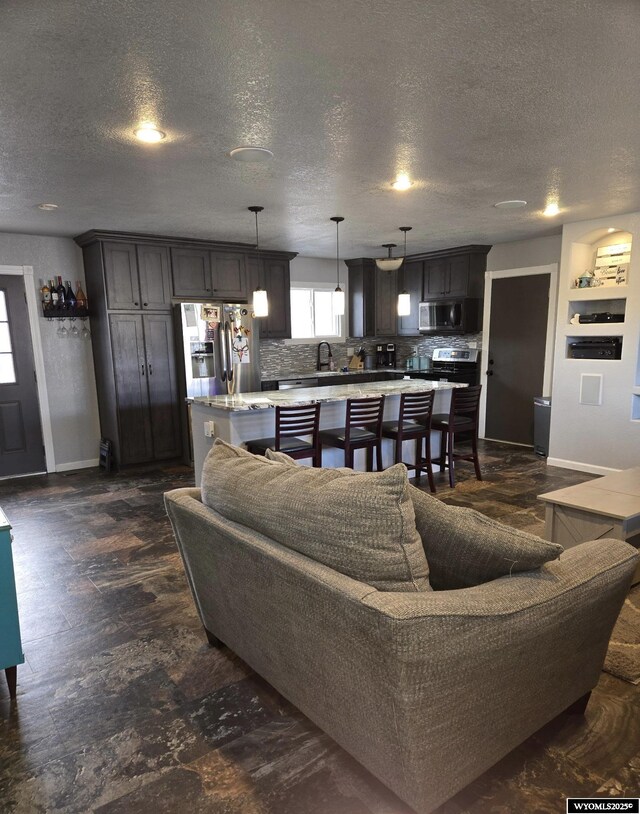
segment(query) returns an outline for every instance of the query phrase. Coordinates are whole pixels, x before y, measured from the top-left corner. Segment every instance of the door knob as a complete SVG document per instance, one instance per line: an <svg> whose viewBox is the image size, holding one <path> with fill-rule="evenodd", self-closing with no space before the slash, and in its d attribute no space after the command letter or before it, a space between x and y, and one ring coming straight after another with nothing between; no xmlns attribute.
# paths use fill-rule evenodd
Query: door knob
<svg viewBox="0 0 640 814"><path fill-rule="evenodd" d="M489 370L487 370L486 373L487 376L491 376L493 375L493 371Z"/></svg>

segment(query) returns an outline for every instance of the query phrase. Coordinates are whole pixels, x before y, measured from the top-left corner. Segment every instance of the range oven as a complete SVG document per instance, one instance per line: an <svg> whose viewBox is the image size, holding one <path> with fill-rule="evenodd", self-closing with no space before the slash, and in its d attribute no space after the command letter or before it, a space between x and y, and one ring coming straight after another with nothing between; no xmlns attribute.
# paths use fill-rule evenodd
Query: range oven
<svg viewBox="0 0 640 814"><path fill-rule="evenodd" d="M429 375L436 380L446 380L457 383L478 384L480 380L480 350L471 348L435 348L433 352Z"/></svg>

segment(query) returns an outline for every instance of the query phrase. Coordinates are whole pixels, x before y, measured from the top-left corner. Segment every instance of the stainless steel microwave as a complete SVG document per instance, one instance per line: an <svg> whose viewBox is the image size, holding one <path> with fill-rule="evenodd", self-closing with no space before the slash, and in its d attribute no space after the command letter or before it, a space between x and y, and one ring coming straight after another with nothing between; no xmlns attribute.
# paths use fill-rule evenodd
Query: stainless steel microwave
<svg viewBox="0 0 640 814"><path fill-rule="evenodd" d="M478 331L479 300L471 298L461 298L457 299L448 299L432 300L419 303L419 331L425 333L469 333Z"/></svg>

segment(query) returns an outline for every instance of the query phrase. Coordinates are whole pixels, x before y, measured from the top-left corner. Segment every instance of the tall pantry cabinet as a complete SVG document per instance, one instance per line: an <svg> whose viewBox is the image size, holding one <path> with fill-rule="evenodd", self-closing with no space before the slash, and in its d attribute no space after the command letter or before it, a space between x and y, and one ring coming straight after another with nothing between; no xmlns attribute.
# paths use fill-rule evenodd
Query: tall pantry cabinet
<svg viewBox="0 0 640 814"><path fill-rule="evenodd" d="M83 249L87 291L90 304L92 340L102 435L112 441L112 450L117 466L178 457L182 450L175 347L171 314L171 272L169 246L149 243L91 239L90 234L77 239Z"/></svg>

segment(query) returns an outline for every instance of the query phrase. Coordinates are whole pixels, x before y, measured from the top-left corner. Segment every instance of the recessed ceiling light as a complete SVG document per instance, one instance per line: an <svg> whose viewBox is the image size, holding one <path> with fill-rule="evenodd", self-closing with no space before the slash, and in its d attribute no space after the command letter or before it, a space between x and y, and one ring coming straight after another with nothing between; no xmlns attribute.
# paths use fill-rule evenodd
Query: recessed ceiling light
<svg viewBox="0 0 640 814"><path fill-rule="evenodd" d="M557 202L549 202L546 206L542 214L547 217L553 217L559 214L560 210L559 206Z"/></svg>
<svg viewBox="0 0 640 814"><path fill-rule="evenodd" d="M613 227L609 227L607 230L608 233L612 233L616 231L617 230Z"/></svg>
<svg viewBox="0 0 640 814"><path fill-rule="evenodd" d="M273 152L264 147L246 146L242 146L231 150L228 154L230 158L240 162L246 162L263 163L273 158Z"/></svg>
<svg viewBox="0 0 640 814"><path fill-rule="evenodd" d="M37 205L37 208L44 211L55 211L58 207L58 205L53 203L42 203Z"/></svg>
<svg viewBox="0 0 640 814"><path fill-rule="evenodd" d="M134 131L135 136L141 141L148 143L156 143L161 141L167 137L165 133L157 128L156 125L150 122L144 123Z"/></svg>
<svg viewBox="0 0 640 814"><path fill-rule="evenodd" d="M512 200L506 200L495 203L494 206L495 208L508 209L513 209L525 207L528 201L516 199Z"/></svg>
<svg viewBox="0 0 640 814"><path fill-rule="evenodd" d="M391 185L392 188L397 191L404 191L412 187L413 185L408 175L404 173L399 173L396 179Z"/></svg>

